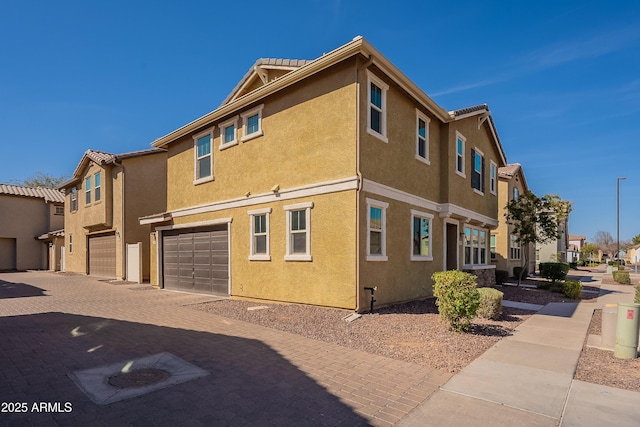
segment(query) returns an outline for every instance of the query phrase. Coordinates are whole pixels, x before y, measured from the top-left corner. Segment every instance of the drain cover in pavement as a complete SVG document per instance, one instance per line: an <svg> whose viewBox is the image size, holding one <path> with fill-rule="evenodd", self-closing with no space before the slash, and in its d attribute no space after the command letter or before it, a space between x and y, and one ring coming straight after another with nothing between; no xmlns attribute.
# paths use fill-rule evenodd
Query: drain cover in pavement
<svg viewBox="0 0 640 427"><path fill-rule="evenodd" d="M145 394L160 389L209 375L208 372L181 359L167 352L163 352L146 357L125 361L87 370L70 372L68 375L74 382L91 400L100 405L105 405Z"/></svg>

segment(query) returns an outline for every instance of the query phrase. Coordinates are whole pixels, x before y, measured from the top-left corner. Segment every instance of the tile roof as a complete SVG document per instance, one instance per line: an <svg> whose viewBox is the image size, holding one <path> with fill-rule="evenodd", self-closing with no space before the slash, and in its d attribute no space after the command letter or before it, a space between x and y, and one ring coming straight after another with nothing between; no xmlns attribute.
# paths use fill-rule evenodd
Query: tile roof
<svg viewBox="0 0 640 427"><path fill-rule="evenodd" d="M498 172L499 176L505 177L507 178L512 177L517 173L520 168L521 170L521 166L518 162L513 164L509 164L503 167L498 168Z"/></svg>
<svg viewBox="0 0 640 427"><path fill-rule="evenodd" d="M60 229L60 230L49 231L48 233L43 234L39 236L38 237L39 240L44 240L55 237L64 237L65 233L64 234L64 229Z"/></svg>
<svg viewBox="0 0 640 427"><path fill-rule="evenodd" d="M5 184L0 184L0 194L25 197L38 198L42 198L48 203L64 203L64 193L54 189L39 187L36 188Z"/></svg>
<svg viewBox="0 0 640 427"><path fill-rule="evenodd" d="M570 233L569 238L569 240L586 240L586 236L578 235L571 235Z"/></svg>
<svg viewBox="0 0 640 427"><path fill-rule="evenodd" d="M451 111L448 113L454 117L461 116L467 114L485 110L485 111L489 111L489 108L487 104L482 104L474 106Z"/></svg>

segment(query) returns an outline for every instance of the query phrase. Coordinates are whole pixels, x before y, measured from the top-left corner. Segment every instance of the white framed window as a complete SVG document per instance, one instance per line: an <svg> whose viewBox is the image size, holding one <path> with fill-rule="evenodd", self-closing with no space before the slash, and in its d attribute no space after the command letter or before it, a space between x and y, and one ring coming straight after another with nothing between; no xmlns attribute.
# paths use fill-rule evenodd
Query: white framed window
<svg viewBox="0 0 640 427"><path fill-rule="evenodd" d="M485 265L487 262L486 258L487 248L487 231L485 230L470 226L464 226L464 264L469 266L478 265Z"/></svg>
<svg viewBox="0 0 640 427"><path fill-rule="evenodd" d="M94 200L97 202L101 200L101 173L99 172L94 175L94 191L95 195L94 196Z"/></svg>
<svg viewBox="0 0 640 427"><path fill-rule="evenodd" d="M514 187L513 190L513 200L517 200L519 196L519 192L518 188Z"/></svg>
<svg viewBox="0 0 640 427"><path fill-rule="evenodd" d="M386 210L390 204L383 202L367 198L366 200L367 206L367 250L366 261L387 261L388 259L386 252Z"/></svg>
<svg viewBox="0 0 640 427"><path fill-rule="evenodd" d="M494 161L490 161L490 193L496 195L497 193L497 165Z"/></svg>
<svg viewBox="0 0 640 427"><path fill-rule="evenodd" d="M244 142L257 137L263 135L262 122L262 113L264 105L263 103L257 107L245 113L241 114L242 119L243 135L240 141Z"/></svg>
<svg viewBox="0 0 640 427"><path fill-rule="evenodd" d="M496 258L496 241L497 237L495 234L491 234L490 237L490 256L491 260L497 259Z"/></svg>
<svg viewBox="0 0 640 427"><path fill-rule="evenodd" d="M271 211L271 207L270 208L262 209L248 211L250 218L250 228L251 232L250 241L250 249L249 260L269 261L271 259L270 255L269 236L269 219Z"/></svg>
<svg viewBox="0 0 640 427"><path fill-rule="evenodd" d="M239 141L237 137L238 125L238 120L239 116L235 116L230 120L223 123L219 125L220 131L220 141L219 150L222 150L231 146L237 145Z"/></svg>
<svg viewBox="0 0 640 427"><path fill-rule="evenodd" d="M466 179L465 168L465 152L466 138L460 133L456 131L456 147L455 145L456 153L456 173L462 177Z"/></svg>
<svg viewBox="0 0 640 427"><path fill-rule="evenodd" d="M510 235L510 259L517 260L521 259L521 244L516 235Z"/></svg>
<svg viewBox="0 0 640 427"><path fill-rule="evenodd" d="M416 116L417 114L416 123L416 159L424 162L430 165L429 154L429 125L430 119L420 112L421 111L416 110Z"/></svg>
<svg viewBox="0 0 640 427"><path fill-rule="evenodd" d="M286 212L286 225L287 229L286 244L286 251L285 260L290 261L312 261L311 250L311 210L313 207L313 202L307 202L292 205L288 205L283 207Z"/></svg>
<svg viewBox="0 0 640 427"><path fill-rule="evenodd" d="M386 118L387 112L387 93L389 86L367 69L367 91L368 95L367 102L368 107L367 120L367 132L377 137L385 142L388 142L387 133L387 122Z"/></svg>
<svg viewBox="0 0 640 427"><path fill-rule="evenodd" d="M471 184L472 188L478 193L483 195L485 191L485 161L483 153L476 148L471 149L471 155L473 167L472 169Z"/></svg>
<svg viewBox="0 0 640 427"><path fill-rule="evenodd" d="M55 210L54 215L64 215L64 206L55 206Z"/></svg>
<svg viewBox="0 0 640 427"><path fill-rule="evenodd" d="M71 189L70 196L70 212L74 212L78 210L78 200L77 187L75 187Z"/></svg>
<svg viewBox="0 0 640 427"><path fill-rule="evenodd" d="M432 220L434 216L430 214L414 210L411 210L411 228L412 232L411 239L411 261L429 261L433 260L432 247Z"/></svg>
<svg viewBox="0 0 640 427"><path fill-rule="evenodd" d="M213 180L213 156L212 152L213 138L213 127L193 137L194 141L195 162L194 173L194 185Z"/></svg>
<svg viewBox="0 0 640 427"><path fill-rule="evenodd" d="M85 180L85 204L87 205L91 204L91 177L87 177Z"/></svg>

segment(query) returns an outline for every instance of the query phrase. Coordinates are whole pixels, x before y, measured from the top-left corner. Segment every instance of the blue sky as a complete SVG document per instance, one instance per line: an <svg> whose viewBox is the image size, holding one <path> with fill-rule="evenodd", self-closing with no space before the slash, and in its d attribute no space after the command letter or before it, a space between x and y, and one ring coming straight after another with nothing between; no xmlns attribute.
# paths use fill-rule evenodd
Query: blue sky
<svg viewBox="0 0 640 427"><path fill-rule="evenodd" d="M447 111L485 103L489 104L509 162L522 164L530 187L538 195L552 193L574 202L569 232L592 238L599 229L616 236L616 177L628 177L621 184L620 239L629 239L640 231L640 2L634 1L411 1L348 1L344 0L215 2L211 1L45 1L24 0L0 2L0 183L22 180L40 171L56 176L72 174L86 148L118 153L146 148L155 139L215 109L259 57L313 59L350 41L356 34L364 37Z"/></svg>

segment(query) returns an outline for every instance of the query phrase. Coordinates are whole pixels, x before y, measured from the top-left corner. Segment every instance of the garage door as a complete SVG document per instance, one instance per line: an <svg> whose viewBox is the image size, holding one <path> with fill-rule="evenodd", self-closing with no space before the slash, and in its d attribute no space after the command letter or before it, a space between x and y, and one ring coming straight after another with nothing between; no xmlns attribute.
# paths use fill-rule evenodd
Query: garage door
<svg viewBox="0 0 640 427"><path fill-rule="evenodd" d="M116 278L116 241L115 234L109 234L107 235L93 236L89 237L89 274L95 276L109 278Z"/></svg>
<svg viewBox="0 0 640 427"><path fill-rule="evenodd" d="M163 255L164 287L169 289L226 296L228 295L229 271L229 254L227 225L217 227L174 230L163 233Z"/></svg>
<svg viewBox="0 0 640 427"><path fill-rule="evenodd" d="M0 238L0 270L16 270L16 238Z"/></svg>

